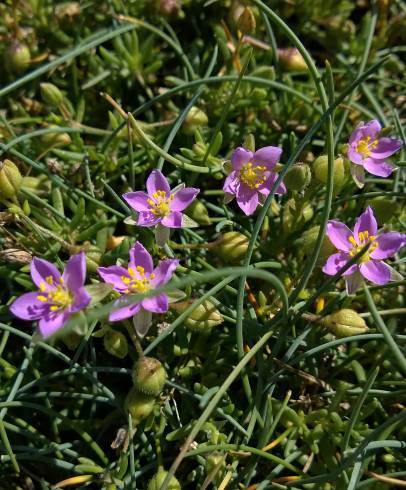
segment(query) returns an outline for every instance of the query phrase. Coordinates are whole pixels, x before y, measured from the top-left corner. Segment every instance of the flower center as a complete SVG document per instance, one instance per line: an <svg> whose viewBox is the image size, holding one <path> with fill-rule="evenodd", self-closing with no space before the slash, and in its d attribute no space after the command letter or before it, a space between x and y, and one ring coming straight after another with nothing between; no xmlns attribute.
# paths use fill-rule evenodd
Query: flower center
<svg viewBox="0 0 406 490"><path fill-rule="evenodd" d="M151 198L147 201L150 206L150 212L154 215L162 218L168 216L171 211L170 204L174 196L171 194L167 198L167 192L159 190L153 193Z"/></svg>
<svg viewBox="0 0 406 490"><path fill-rule="evenodd" d="M51 303L50 311L57 311L66 309L70 305L72 304L73 299L71 294L69 290L65 287L63 278L61 277L59 280L59 284L54 284L53 276L48 276L45 283L40 283L40 292L42 293L37 296L38 300L44 303ZM53 288L49 290L49 286L53 286Z"/></svg>
<svg viewBox="0 0 406 490"><path fill-rule="evenodd" d="M369 157L371 154L371 150L375 149L378 144L378 140L376 139L375 138L372 142L371 140L371 136L367 136L365 137L360 139L357 144L356 151L359 153L365 158Z"/></svg>
<svg viewBox="0 0 406 490"><path fill-rule="evenodd" d="M370 237L368 231L361 231L358 235L359 245L353 236L350 236L348 239L351 244L352 244L353 248L349 251L349 256L352 257L360 253L363 248L369 243L371 243L369 248L359 260L360 263L364 263L370 261L370 253L377 248L377 244L375 241L377 237L372 235Z"/></svg>
<svg viewBox="0 0 406 490"><path fill-rule="evenodd" d="M121 278L122 282L126 285L127 289L123 292L126 294L131 293L143 293L151 289L150 280L154 279L155 275L156 274L152 273L148 276L145 275L145 269L141 266L136 266L135 270L129 266L127 270L128 274L132 277L122 276Z"/></svg>
<svg viewBox="0 0 406 490"><path fill-rule="evenodd" d="M255 166L250 162L243 165L240 171L239 176L239 180L250 188L253 189L257 189L265 182L267 177L263 174L266 170L266 166Z"/></svg>

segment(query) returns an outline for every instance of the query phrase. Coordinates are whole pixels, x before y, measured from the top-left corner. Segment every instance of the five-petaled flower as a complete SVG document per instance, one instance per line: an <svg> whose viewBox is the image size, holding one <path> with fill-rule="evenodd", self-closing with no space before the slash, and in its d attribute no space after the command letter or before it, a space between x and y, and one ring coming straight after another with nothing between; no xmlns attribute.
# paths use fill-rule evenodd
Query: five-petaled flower
<svg viewBox="0 0 406 490"><path fill-rule="evenodd" d="M250 215L254 213L260 201L264 200L269 195L272 185L276 182L278 175L272 171L277 163L282 152L278 147L269 146L259 149L254 153L242 147L238 147L233 153L231 157L232 171L227 177L224 183L223 189L227 196L227 202L236 196L237 204L246 215ZM284 194L287 190L282 182L276 190L276 194Z"/></svg>
<svg viewBox="0 0 406 490"><path fill-rule="evenodd" d="M400 248L406 244L406 235L396 232L377 234L378 226L371 207L367 208L357 220L353 232L344 224L335 220L327 222L327 234L330 240L339 251L329 257L323 268L323 272L329 275L334 275L347 264L350 259L359 253L369 244L369 248L361 256L356 263L349 267L343 274L345 278L348 294L352 294L358 289L363 277L376 284L383 285L391 281L402 278L394 269L382 261L397 253Z"/></svg>
<svg viewBox="0 0 406 490"><path fill-rule="evenodd" d="M34 257L31 264L31 277L34 284L38 287L39 291L26 293L19 297L11 304L10 309L15 316L24 320L39 320L39 331L44 338L49 337L65 325L71 315L87 307L90 302L91 298L84 287L86 276L86 255L82 252L71 257L67 263L62 276L53 264L45 260Z"/></svg>
<svg viewBox="0 0 406 490"><path fill-rule="evenodd" d="M374 175L382 177L389 177L396 167L386 160L401 148L402 144L402 140L385 137L378 137L382 127L377 120L372 120L364 124L362 122L352 133L349 140L348 155L349 160L357 167L352 167L352 173L360 183L362 185L364 181L364 173L363 169Z"/></svg>
<svg viewBox="0 0 406 490"><path fill-rule="evenodd" d="M179 262L177 259L167 259L160 262L154 270L153 265L152 257L140 242L136 242L129 252L130 259L127 268L120 266L99 267L98 272L104 281L113 285L114 289L122 296L116 301L114 309L109 316L110 321L120 321L129 318L134 317L134 324L140 336L145 335L150 325L152 316L151 313L165 313L168 309L168 296L163 293L148 297L137 303L129 303L127 295L147 292L165 284L170 280Z"/></svg>

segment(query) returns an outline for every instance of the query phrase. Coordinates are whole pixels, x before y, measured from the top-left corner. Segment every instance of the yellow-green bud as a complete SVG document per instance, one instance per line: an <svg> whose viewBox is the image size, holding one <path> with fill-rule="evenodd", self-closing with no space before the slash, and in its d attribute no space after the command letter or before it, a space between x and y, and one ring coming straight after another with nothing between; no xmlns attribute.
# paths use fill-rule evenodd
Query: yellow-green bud
<svg viewBox="0 0 406 490"><path fill-rule="evenodd" d="M151 479L148 484L147 490L160 490L163 483L168 473L161 467L156 474ZM181 486L178 480L173 476L170 480L166 490L181 490Z"/></svg>
<svg viewBox="0 0 406 490"><path fill-rule="evenodd" d="M202 126L206 126L208 123L208 117L205 112L198 107L194 105L189 111L183 123L182 128L185 134L193 135L196 129L200 128Z"/></svg>
<svg viewBox="0 0 406 490"><path fill-rule="evenodd" d="M104 336L103 341L104 347L108 353L120 359L124 359L127 355L128 351L128 345L127 340L124 334L112 329L108 329Z"/></svg>
<svg viewBox="0 0 406 490"><path fill-rule="evenodd" d="M14 197L20 189L22 182L22 177L20 172L17 166L10 160L7 159L0 163L0 199L8 199Z"/></svg>
<svg viewBox="0 0 406 490"><path fill-rule="evenodd" d="M59 106L63 100L63 96L61 92L58 87L51 83L41 83L40 85L41 97L45 103L51 106Z"/></svg>
<svg viewBox="0 0 406 490"><path fill-rule="evenodd" d="M297 48L284 48L282 49L278 49L279 60L283 68L289 71L295 71L304 72L308 71L308 67L303 57Z"/></svg>
<svg viewBox="0 0 406 490"><path fill-rule="evenodd" d="M165 369L159 360L155 359L156 358L142 356L137 360L133 369L133 382L136 389L141 392L147 395L156 396L160 394L165 383L166 377L166 373Z"/></svg>
<svg viewBox="0 0 406 490"><path fill-rule="evenodd" d="M224 318L213 303L207 299L200 304L188 317L185 321L184 324L186 328L192 331L207 332L211 330L214 327L224 322Z"/></svg>
<svg viewBox="0 0 406 490"><path fill-rule="evenodd" d="M320 183L326 185L328 180L328 158L325 154L315 159L313 165L313 169L316 180ZM333 183L335 192L339 190L343 186L345 178L345 171L343 158L339 157L333 161Z"/></svg>
<svg viewBox="0 0 406 490"><path fill-rule="evenodd" d="M205 205L199 200L195 199L189 207L185 211L188 216L201 225L210 225L211 222L208 211Z"/></svg>
<svg viewBox="0 0 406 490"><path fill-rule="evenodd" d="M248 248L249 240L246 236L236 231L231 231L223 234L221 238L214 243L213 249L216 254L226 262L236 263L241 261L245 256Z"/></svg>
<svg viewBox="0 0 406 490"><path fill-rule="evenodd" d="M399 205L397 202L384 197L378 197L367 201L367 204L371 206L373 210L378 223L387 223L392 217L398 213L399 209Z"/></svg>
<svg viewBox="0 0 406 490"><path fill-rule="evenodd" d="M51 145L55 147L59 147L69 145L72 141L70 136L68 133L60 132L51 132L43 135L41 139L45 144ZM57 127L59 126L54 126Z"/></svg>
<svg viewBox="0 0 406 490"><path fill-rule="evenodd" d="M305 231L302 235L300 242L304 251L309 254L314 248L316 242L320 227L316 225ZM324 235L320 252L317 263L319 265L324 264L325 260L335 251L335 248L326 235Z"/></svg>
<svg viewBox="0 0 406 490"><path fill-rule="evenodd" d="M129 392L126 398L125 403L125 409L131 414L133 425L136 426L138 425L146 418L151 414L154 408L155 402L155 397L150 395L146 395L138 391L133 387Z"/></svg>
<svg viewBox="0 0 406 490"><path fill-rule="evenodd" d="M311 171L308 165L303 163L297 163L290 168L285 176L284 181L286 185L289 190L298 191L302 190L307 187L310 182L311 178Z"/></svg>
<svg viewBox="0 0 406 490"><path fill-rule="evenodd" d="M351 309L343 309L326 316L322 320L322 325L338 337L343 337L361 334L365 333L368 329L364 319L355 311Z"/></svg>
<svg viewBox="0 0 406 490"><path fill-rule="evenodd" d="M256 23L255 16L252 9L248 6L244 8L244 9L239 17L237 22L237 26L239 30L243 35L247 35L251 34L255 31L256 27Z"/></svg>
<svg viewBox="0 0 406 490"><path fill-rule="evenodd" d="M25 70L29 65L31 60L31 56L29 48L25 45L18 42L19 41L15 41L9 45L4 54L4 63L7 70L14 73L19 73Z"/></svg>

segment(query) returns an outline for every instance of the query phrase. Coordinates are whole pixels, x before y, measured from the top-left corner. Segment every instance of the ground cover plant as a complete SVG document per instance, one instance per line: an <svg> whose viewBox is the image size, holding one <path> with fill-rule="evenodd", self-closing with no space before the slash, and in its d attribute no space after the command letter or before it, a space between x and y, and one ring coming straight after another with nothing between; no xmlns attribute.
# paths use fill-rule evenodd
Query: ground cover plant
<svg viewBox="0 0 406 490"><path fill-rule="evenodd" d="M60 2L53 0L10 0L0 4L0 245L0 489L68 488L115 489L385 489L406 487L405 444L405 244L405 64L406 9L401 1L119 0Z"/></svg>

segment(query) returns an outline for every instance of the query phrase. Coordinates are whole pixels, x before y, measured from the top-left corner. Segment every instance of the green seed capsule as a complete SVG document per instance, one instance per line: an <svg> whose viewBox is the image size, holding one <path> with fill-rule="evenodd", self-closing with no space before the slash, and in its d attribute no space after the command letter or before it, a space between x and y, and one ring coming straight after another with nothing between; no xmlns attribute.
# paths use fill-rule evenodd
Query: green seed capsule
<svg viewBox="0 0 406 490"><path fill-rule="evenodd" d="M63 100L63 96L59 88L54 85L50 83L41 83L40 85L41 97L45 103L51 106L59 106Z"/></svg>
<svg viewBox="0 0 406 490"><path fill-rule="evenodd" d="M31 60L31 56L29 48L25 45L17 41L13 41L6 49L4 53L4 62L6 69L10 72L15 73L19 73L27 69L29 65Z"/></svg>
<svg viewBox="0 0 406 490"><path fill-rule="evenodd" d="M205 205L199 200L195 199L185 212L188 216L201 225L210 225L211 222L208 211Z"/></svg>
<svg viewBox="0 0 406 490"><path fill-rule="evenodd" d="M298 191L302 190L309 185L311 178L311 172L308 164L298 163L291 167L288 171L285 177L284 181L286 185L289 190Z"/></svg>
<svg viewBox="0 0 406 490"><path fill-rule="evenodd" d="M193 135L196 130L203 126L207 126L208 122L209 122L208 117L204 111L197 106L193 106L189 111L183 123L182 130L183 128L184 133L189 135Z"/></svg>
<svg viewBox="0 0 406 490"><path fill-rule="evenodd" d="M192 331L204 332L208 332L214 327L224 322L224 318L215 306L210 300L205 300L193 311L185 321L184 324L186 328Z"/></svg>
<svg viewBox="0 0 406 490"><path fill-rule="evenodd" d="M103 340L104 347L108 353L120 359L124 359L127 355L128 351L128 343L126 338L124 334L120 332L116 331L110 328L104 335Z"/></svg>
<svg viewBox="0 0 406 490"><path fill-rule="evenodd" d="M161 467L156 474L151 479L148 484L147 490L160 490L163 483L168 473ZM181 486L178 480L173 476L170 480L166 490L181 490Z"/></svg>
<svg viewBox="0 0 406 490"><path fill-rule="evenodd" d="M355 311L351 309L342 309L323 318L322 322L323 326L339 337L343 337L361 334L365 333L368 329L364 319Z"/></svg>
<svg viewBox="0 0 406 490"><path fill-rule="evenodd" d="M315 159L313 163L313 169L315 178L320 184L326 185L328 180L328 158L325 154ZM334 192L338 192L343 185L345 180L345 175L344 160L340 157L335 159L333 163L333 178Z"/></svg>
<svg viewBox="0 0 406 490"><path fill-rule="evenodd" d="M20 172L17 166L10 160L7 159L0 163L0 198L5 199L9 199L15 197L20 188L22 184L22 177Z"/></svg>
<svg viewBox="0 0 406 490"><path fill-rule="evenodd" d="M141 392L147 395L156 396L160 394L165 383L166 377L166 372L160 361L151 357L143 357L145 356L139 358L135 364L133 371L133 382L136 389Z"/></svg>
<svg viewBox="0 0 406 490"><path fill-rule="evenodd" d="M154 408L155 402L155 397L150 395L146 395L138 391L133 387L128 394L125 401L125 408L131 415L134 426L140 425L141 421L148 417L152 412Z"/></svg>
<svg viewBox="0 0 406 490"><path fill-rule="evenodd" d="M297 48L285 48L281 49L278 49L278 53L280 62L283 68L288 71L295 71L304 72L308 71L308 67L303 57Z"/></svg>
<svg viewBox="0 0 406 490"><path fill-rule="evenodd" d="M256 26L256 21L254 13L251 7L246 6L239 17L237 22L237 26L239 30L242 34L247 35L254 33Z"/></svg>
<svg viewBox="0 0 406 490"><path fill-rule="evenodd" d="M213 249L216 254L226 262L236 263L241 261L245 256L248 249L249 239L244 235L236 231L230 231L223 234L221 238L214 244Z"/></svg>

